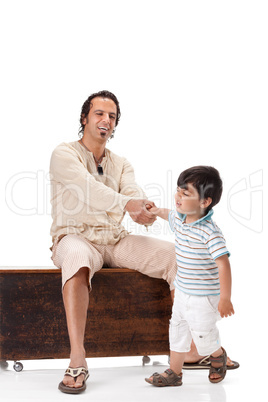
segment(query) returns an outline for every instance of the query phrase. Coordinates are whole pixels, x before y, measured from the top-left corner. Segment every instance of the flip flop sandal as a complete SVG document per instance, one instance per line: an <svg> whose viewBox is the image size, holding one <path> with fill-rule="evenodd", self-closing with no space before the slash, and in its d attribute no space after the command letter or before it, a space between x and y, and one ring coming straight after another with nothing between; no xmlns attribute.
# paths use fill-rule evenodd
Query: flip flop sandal
<svg viewBox="0 0 268 402"><path fill-rule="evenodd" d="M221 349L223 349L223 353L220 356L216 357L210 356L209 360L210 358L211 365L208 378L211 383L216 383L220 382L225 378L226 372L226 368L227 356L226 352L224 348ZM213 374L215 373L221 376L218 378L211 378L211 374ZM213 363L221 364L221 366L219 367L215 367L214 368Z"/></svg>
<svg viewBox="0 0 268 402"><path fill-rule="evenodd" d="M152 385L159 387L170 386L181 386L182 384L182 373L178 376L172 369L168 369L164 372L169 375L166 377L158 373L154 373L152 376L152 380L149 378L145 378L145 381L151 384Z"/></svg>
<svg viewBox="0 0 268 402"><path fill-rule="evenodd" d="M194 363L184 363L183 368L183 369L187 370L198 369L210 369L211 365L210 359L210 355L207 356ZM238 362L232 360L233 364L234 365L226 365L226 369L229 370L233 370L239 368L240 366Z"/></svg>
<svg viewBox="0 0 268 402"><path fill-rule="evenodd" d="M78 394L86 390L86 380L88 379L89 375L88 371L85 367L81 367L75 368L68 367L65 372L65 375L70 376L76 379L76 378L82 374L85 376L82 386L78 388L74 388L67 386L61 381L58 387L58 389L64 393L74 394Z"/></svg>

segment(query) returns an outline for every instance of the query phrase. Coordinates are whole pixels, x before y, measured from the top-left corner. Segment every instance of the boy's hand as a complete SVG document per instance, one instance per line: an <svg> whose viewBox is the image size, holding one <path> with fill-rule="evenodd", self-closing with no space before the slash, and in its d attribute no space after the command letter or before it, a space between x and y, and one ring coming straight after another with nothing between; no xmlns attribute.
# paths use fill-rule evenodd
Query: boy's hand
<svg viewBox="0 0 268 402"><path fill-rule="evenodd" d="M160 209L155 206L149 205L151 204L147 204L145 205L147 210L149 210L152 214L157 215L157 214L159 210Z"/></svg>
<svg viewBox="0 0 268 402"><path fill-rule="evenodd" d="M168 209L162 208L158 208L154 205L146 204L145 206L148 211L154 216L156 217L157 216L163 219L168 221L169 215L170 210Z"/></svg>
<svg viewBox="0 0 268 402"><path fill-rule="evenodd" d="M223 299L221 298L218 305L218 310L222 318L230 316L235 313L234 312L234 311L232 303L230 299Z"/></svg>

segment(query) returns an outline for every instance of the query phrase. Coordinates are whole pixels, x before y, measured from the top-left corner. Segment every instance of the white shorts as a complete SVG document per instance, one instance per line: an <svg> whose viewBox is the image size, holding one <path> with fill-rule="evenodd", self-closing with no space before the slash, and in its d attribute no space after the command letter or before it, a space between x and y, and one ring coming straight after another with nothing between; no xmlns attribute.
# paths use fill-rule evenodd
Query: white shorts
<svg viewBox="0 0 268 402"><path fill-rule="evenodd" d="M195 296L187 294L175 288L175 296L169 330L170 348L171 351L180 352L180 353L189 352L191 347L191 341L193 340L196 346L198 353L202 356L210 355L221 347L219 332L215 322L221 319L218 309L219 296Z"/></svg>

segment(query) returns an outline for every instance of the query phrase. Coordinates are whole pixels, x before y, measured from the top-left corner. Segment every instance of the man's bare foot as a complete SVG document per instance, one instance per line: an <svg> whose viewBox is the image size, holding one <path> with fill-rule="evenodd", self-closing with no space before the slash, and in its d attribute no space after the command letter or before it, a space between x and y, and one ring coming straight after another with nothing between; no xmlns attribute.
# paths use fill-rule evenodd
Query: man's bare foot
<svg viewBox="0 0 268 402"><path fill-rule="evenodd" d="M226 365L229 366L234 366L234 364L230 358L228 357L227 356L227 361Z"/></svg>
<svg viewBox="0 0 268 402"><path fill-rule="evenodd" d="M76 379L70 376L66 375L64 376L63 380L63 384L71 388L80 388L83 384L84 379L85 381L85 377L82 373L81 375L76 378ZM81 355L80 358L77 356L73 358L71 356L69 367L74 368L80 367L84 367L87 369L88 369L87 364L84 353L82 357Z"/></svg>
<svg viewBox="0 0 268 402"><path fill-rule="evenodd" d="M186 354L185 363L196 363L206 357L204 356L200 356L197 351L195 344L192 341L191 347L191 351ZM227 361L226 365L230 367L235 365L229 357L227 357Z"/></svg>
<svg viewBox="0 0 268 402"><path fill-rule="evenodd" d="M192 358L188 359L190 358L185 359L185 363L194 363L192 364L196 363L204 358L205 358L205 356L201 356L199 354L197 358ZM228 357L227 356L227 361L226 365L230 367L235 365L234 364L233 361Z"/></svg>

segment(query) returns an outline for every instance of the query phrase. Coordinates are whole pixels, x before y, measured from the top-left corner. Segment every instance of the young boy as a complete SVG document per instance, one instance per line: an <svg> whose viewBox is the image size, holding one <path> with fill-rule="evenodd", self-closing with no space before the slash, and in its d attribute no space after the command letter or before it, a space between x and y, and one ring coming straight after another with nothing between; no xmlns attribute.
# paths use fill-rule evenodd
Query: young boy
<svg viewBox="0 0 268 402"><path fill-rule="evenodd" d="M168 221L175 234L175 248L177 263L177 273L175 281L175 297L170 324L169 336L170 340L170 368L161 374L155 373L145 380L154 386L177 386L182 384L182 375L181 371L186 353L189 352L192 338L200 355L210 355L211 366L208 379L213 383L221 382L226 374L226 352L221 346L216 321L221 317L225 317L235 314L231 300L231 270L229 260L229 255L222 233L212 219L213 212L212 207L220 201L222 190L222 182L218 172L215 168L207 166L196 166L182 172L178 178L175 199L176 210L171 211L167 209L153 207L149 211Z"/></svg>

